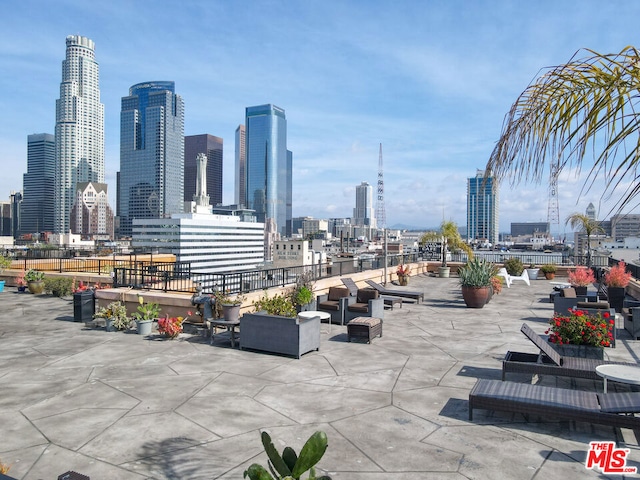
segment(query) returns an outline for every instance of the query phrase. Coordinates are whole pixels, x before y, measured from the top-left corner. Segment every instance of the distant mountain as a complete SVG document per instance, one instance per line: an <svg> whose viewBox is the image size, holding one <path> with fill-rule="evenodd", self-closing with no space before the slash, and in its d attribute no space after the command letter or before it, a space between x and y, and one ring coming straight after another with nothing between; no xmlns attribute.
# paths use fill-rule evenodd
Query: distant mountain
<svg viewBox="0 0 640 480"><path fill-rule="evenodd" d="M434 231L439 229L439 227L422 227L403 224L398 223L387 227L388 228L394 230L399 230L420 231Z"/></svg>

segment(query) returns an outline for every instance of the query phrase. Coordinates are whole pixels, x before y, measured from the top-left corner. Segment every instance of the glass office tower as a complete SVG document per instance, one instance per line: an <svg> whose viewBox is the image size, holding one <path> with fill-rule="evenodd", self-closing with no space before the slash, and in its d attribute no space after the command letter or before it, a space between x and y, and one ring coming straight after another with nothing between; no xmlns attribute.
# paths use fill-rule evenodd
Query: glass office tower
<svg viewBox="0 0 640 480"><path fill-rule="evenodd" d="M244 125L239 125L235 132L235 203L239 205L244 205L246 200L246 133Z"/></svg>
<svg viewBox="0 0 640 480"><path fill-rule="evenodd" d="M283 236L287 236L291 227L291 200L292 154L287 152L287 124L284 110L271 104L246 108L246 119L245 123L246 133L246 186L245 203L248 208L255 211L259 223L266 223L267 218L273 219L278 233Z"/></svg>
<svg viewBox="0 0 640 480"><path fill-rule="evenodd" d="M54 203L50 200L55 197L55 168L56 162L55 135L43 133L39 134L28 135L27 166L27 173L23 174L23 197L20 207L20 217L19 234L30 234L44 232L52 232L54 228Z"/></svg>
<svg viewBox="0 0 640 480"><path fill-rule="evenodd" d="M498 200L498 187L496 179L490 173L485 179L485 171L477 170L476 177L468 178L467 199L467 234L469 241L488 241L494 245L498 242L499 224L498 219L499 215Z"/></svg>
<svg viewBox="0 0 640 480"><path fill-rule="evenodd" d="M119 202L120 236L132 236L132 219L137 218L164 218L183 211L184 185L184 107L182 98L175 94L175 86L173 81L155 81L137 84L131 87L128 96L121 99L121 128Z"/></svg>
<svg viewBox="0 0 640 480"><path fill-rule="evenodd" d="M70 225L70 212L75 199L76 183L81 182L104 182L104 106L100 101L99 78L99 67L94 55L95 45L89 38L77 35L71 35L66 37L66 58L62 63L62 81L60 85L60 97L56 102L56 122L55 131L56 153L54 204L54 232L59 233L68 233Z"/></svg>
<svg viewBox="0 0 640 480"><path fill-rule="evenodd" d="M197 160L197 156L200 152L207 156L206 173L206 181L207 193L209 196L209 204L214 206L222 203L223 193L223 139L209 134L184 136L185 153L184 164L184 202L192 202L196 193Z"/></svg>

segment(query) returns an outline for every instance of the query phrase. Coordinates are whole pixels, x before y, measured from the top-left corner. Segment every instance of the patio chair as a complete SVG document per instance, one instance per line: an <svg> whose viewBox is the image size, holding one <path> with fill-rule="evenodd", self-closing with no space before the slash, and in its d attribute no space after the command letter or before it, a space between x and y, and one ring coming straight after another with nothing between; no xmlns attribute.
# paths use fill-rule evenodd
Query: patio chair
<svg viewBox="0 0 640 480"><path fill-rule="evenodd" d="M348 304L345 314L345 323L357 317L375 317L383 319L384 311L384 304L383 299L379 297L379 293L377 290L370 288L358 289L355 302Z"/></svg>
<svg viewBox="0 0 640 480"><path fill-rule="evenodd" d="M380 294L385 295L397 296L414 300L418 303L424 299L424 293L416 291L409 291L401 289L388 289L381 285L371 280L366 280L365 282L372 287L377 290Z"/></svg>
<svg viewBox="0 0 640 480"><path fill-rule="evenodd" d="M530 286L530 281L528 273L526 269L524 269L521 275L517 276L513 275L510 276L510 280L512 284L515 281L523 281L528 286Z"/></svg>
<svg viewBox="0 0 640 480"><path fill-rule="evenodd" d="M525 415L538 415L544 418L551 417L623 428L640 429L640 418L633 415L640 412L640 392L601 393L573 390L511 382L501 382L497 380L479 379L469 394L469 420L472 420L473 410L479 408L487 410L517 413Z"/></svg>
<svg viewBox="0 0 640 480"><path fill-rule="evenodd" d="M505 283L508 289L509 287L510 289L511 281L511 277L508 273L506 269L507 268L502 267L501 269L500 267L496 275L497 276L503 277L505 279Z"/></svg>
<svg viewBox="0 0 640 480"><path fill-rule="evenodd" d="M508 351L502 364L502 380L505 380L506 372L545 375L552 375L595 380L603 380L597 374L595 369L598 365L609 364L621 364L638 366L634 363L616 362L594 359L562 356L543 338L531 329L527 324L523 324L521 328L522 333L528 338L540 349L540 353L536 354Z"/></svg>
<svg viewBox="0 0 640 480"><path fill-rule="evenodd" d="M330 313L331 317L331 323L337 323L344 326L345 311L348 304L355 302L355 298L349 296L349 289L342 287L330 287L328 294L319 295L317 299L317 310Z"/></svg>
<svg viewBox="0 0 640 480"><path fill-rule="evenodd" d="M390 295L381 295L380 296L383 300L385 308L393 309L394 305L399 305L402 309L402 297ZM351 278L343 277L341 279L343 283L349 290L352 297L357 297L358 288L355 282Z"/></svg>

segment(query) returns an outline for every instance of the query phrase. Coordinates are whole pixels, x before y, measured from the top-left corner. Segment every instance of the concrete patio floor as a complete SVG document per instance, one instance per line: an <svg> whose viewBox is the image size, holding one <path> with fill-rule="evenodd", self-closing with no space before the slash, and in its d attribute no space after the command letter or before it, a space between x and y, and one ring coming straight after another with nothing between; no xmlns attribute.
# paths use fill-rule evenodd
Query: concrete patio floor
<svg viewBox="0 0 640 480"><path fill-rule="evenodd" d="M73 300L18 293L13 287L0 294L0 461L13 465L8 475L20 479L54 479L70 469L97 480L152 479L239 479L251 463L267 464L260 440L260 430L268 430L280 452L288 444L298 451L315 430L325 430L330 446L318 467L336 479L362 480L457 479L530 479L607 478L584 467L589 441L611 441L630 449L627 466L640 466L640 450L634 432L589 424L475 410L473 422L468 420L468 393L478 378L501 379L501 361L507 349L535 353L535 347L518 331L524 321L543 334L553 309L547 298L552 288L546 280L532 281L531 287L519 282L495 297L484 309L469 309L464 306L457 279L442 279L421 275L410 279L409 289L425 291L425 303L411 304L385 312L383 335L371 344L347 343L346 327L323 324L321 349L297 359L230 348L228 339L218 335L213 346L200 336L183 334L175 341L123 332L110 333L73 322ZM617 347L606 351L611 360L638 361L640 345L620 330ZM602 390L602 382L544 377L539 383L567 388ZM508 381L531 382L531 377L510 375ZM629 387L609 383L621 392Z"/></svg>

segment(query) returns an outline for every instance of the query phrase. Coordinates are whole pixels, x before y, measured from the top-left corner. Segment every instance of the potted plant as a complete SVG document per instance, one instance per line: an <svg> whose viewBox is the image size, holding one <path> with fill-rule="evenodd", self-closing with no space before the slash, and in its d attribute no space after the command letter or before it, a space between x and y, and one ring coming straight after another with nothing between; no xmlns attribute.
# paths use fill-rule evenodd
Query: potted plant
<svg viewBox="0 0 640 480"><path fill-rule="evenodd" d="M548 280L552 280L554 279L557 268L554 264L545 264L540 267L540 271L544 274L546 279Z"/></svg>
<svg viewBox="0 0 640 480"><path fill-rule="evenodd" d="M284 295L275 294L273 297L269 297L265 292L265 295L259 299L253 302L253 306L256 312L265 312L270 315L274 315L294 318L297 314L295 307L291 300Z"/></svg>
<svg viewBox="0 0 640 480"><path fill-rule="evenodd" d="M119 301L109 303L106 307L101 308L95 313L94 318L103 318L105 321L105 331L112 332L116 330L125 330L129 328L131 323L131 319L127 315L126 307Z"/></svg>
<svg viewBox="0 0 640 480"><path fill-rule="evenodd" d="M396 273L398 277L398 281L399 285L404 286L408 285L408 280L411 269L409 265L404 265L400 264L397 268Z"/></svg>
<svg viewBox="0 0 640 480"><path fill-rule="evenodd" d="M183 323L189 317L184 317L180 316L176 317L169 317L167 314L166 317L160 318L158 320L158 332L168 338L173 339L177 338L183 330ZM190 315L191 315L191 312L186 312Z"/></svg>
<svg viewBox="0 0 640 480"><path fill-rule="evenodd" d="M214 294L215 300L215 304L216 318L224 318L225 321L230 322L234 322L238 320L242 304L246 298L242 295L238 295L234 297L228 295L222 292L217 292Z"/></svg>
<svg viewBox="0 0 640 480"><path fill-rule="evenodd" d="M530 263L527 269L526 269L530 280L537 280L539 271L540 269L536 267L534 263Z"/></svg>
<svg viewBox="0 0 640 480"><path fill-rule="evenodd" d="M0 274L2 274L6 269L10 268L12 263L12 259L8 256L2 255L0 255ZM5 284L5 280L0 280L0 291L1 293L4 289Z"/></svg>
<svg viewBox="0 0 640 480"><path fill-rule="evenodd" d="M29 291L33 294L42 294L44 287L44 272L39 271L34 269L29 269L24 277L28 287Z"/></svg>
<svg viewBox="0 0 640 480"><path fill-rule="evenodd" d="M465 251L471 260L473 257L473 252L471 248L462 238L458 230L457 224L451 220L447 221L443 221L440 228L440 232L426 232L421 238L420 243L424 244L428 242L441 241L441 266L438 271L440 278L448 278L450 273L450 267L447 266L447 254L448 250L461 250Z"/></svg>
<svg viewBox="0 0 640 480"><path fill-rule="evenodd" d="M624 302L625 290L629 283L632 275L631 273L626 271L626 265L624 261L620 261L609 270L604 276L603 281L607 287L607 294L610 306L620 313Z"/></svg>
<svg viewBox="0 0 640 480"><path fill-rule="evenodd" d="M555 348L561 355L585 357L603 359L603 348L611 346L614 337L612 329L616 323L607 310L602 314L588 314L585 310L575 310L568 310L568 314L555 313L553 317L549 322L550 328L544 333L549 334L549 342L553 343Z"/></svg>
<svg viewBox="0 0 640 480"><path fill-rule="evenodd" d="M468 308L482 308L487 302L490 288L492 284L492 278L497 274L497 269L494 264L489 262L484 259L474 258L468 262L458 270L459 279L462 289L462 295Z"/></svg>
<svg viewBox="0 0 640 480"><path fill-rule="evenodd" d="M521 276L524 270L524 266L522 262L519 258L515 257L511 257L503 262L504 267L509 275L514 276Z"/></svg>
<svg viewBox="0 0 640 480"><path fill-rule="evenodd" d="M309 271L299 275L296 281L296 284L290 292L290 300L294 305L298 313L305 311L311 311L315 310L315 298L313 294L314 283L313 280L313 273Z"/></svg>
<svg viewBox="0 0 640 480"><path fill-rule="evenodd" d="M149 302L145 303L142 295L138 295L138 300L139 304L137 307L137 311L133 313L132 317L135 319L137 327L138 334L147 335L151 333L152 322L158 318L161 310L158 303Z"/></svg>
<svg viewBox="0 0 640 480"><path fill-rule="evenodd" d="M587 296L587 290L588 286L595 282L595 278L593 272L591 268L583 267L577 267L576 269L568 271L568 278L569 282L575 290L577 296L582 297Z"/></svg>
<svg viewBox="0 0 640 480"><path fill-rule="evenodd" d="M16 284L19 292L25 292L27 288L27 283L25 280L25 273L23 269L16 278Z"/></svg>

